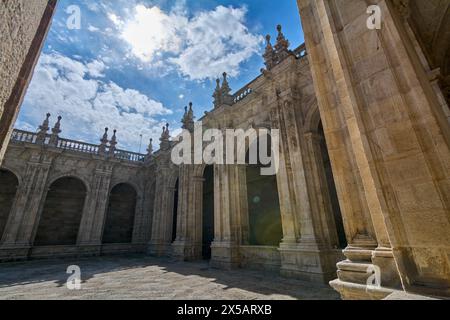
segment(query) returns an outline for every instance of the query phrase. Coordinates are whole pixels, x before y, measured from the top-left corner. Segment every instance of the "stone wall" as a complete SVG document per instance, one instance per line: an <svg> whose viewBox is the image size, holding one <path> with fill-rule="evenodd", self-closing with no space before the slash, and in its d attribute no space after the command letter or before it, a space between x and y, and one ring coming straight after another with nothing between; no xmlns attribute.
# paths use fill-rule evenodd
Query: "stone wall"
<svg viewBox="0 0 450 320"><path fill-rule="evenodd" d="M3 234L4 229L6 226L10 211L13 205L14 200L18 185L18 181L16 177L11 173L7 171L0 170L0 182L1 180L0 187L0 234Z"/></svg>
<svg viewBox="0 0 450 320"><path fill-rule="evenodd" d="M444 100L430 69L423 57L423 53L408 25L408 4L415 1L372 1L381 8L382 25L380 30L367 29L367 1L359 0L298 0L315 89L332 165L349 245L344 252L348 259L338 264L339 279L331 283L347 299L382 298L392 290L400 288L413 292L446 296L450 295L450 173L449 124L443 108ZM381 278L381 286L368 286L368 278L374 269Z"/></svg>
<svg viewBox="0 0 450 320"><path fill-rule="evenodd" d="M0 260L9 260L24 259L28 257L47 257L81 255L89 255L105 253L145 252L146 243L150 238L155 187L153 162L123 160L99 154L67 149L23 141L13 141L8 148L2 167L16 176L19 184L0 243ZM102 246L105 222L109 219L119 223L119 229L126 233L126 242ZM117 200L113 191L116 186L126 186L134 192L124 207L115 202L113 211L108 210L108 203ZM125 239L120 231L120 236L115 238L120 240ZM122 224L122 218L128 222ZM4 179L2 185L8 182Z"/></svg>
<svg viewBox="0 0 450 320"><path fill-rule="evenodd" d="M57 0L5 0L0 2L0 118L0 164L1 164L7 145L11 131L19 110L20 105L29 82L50 25Z"/></svg>
<svg viewBox="0 0 450 320"><path fill-rule="evenodd" d="M222 268L248 267L275 271L286 276L323 283L336 277L336 263L342 258L330 194L328 188L326 172L321 153L321 139L319 129L320 117L310 71L310 64L301 47L294 52L287 49L288 44L279 26L276 49L268 43L265 56L267 68L262 74L232 96L225 73L214 94L214 108L200 119L205 127L224 131L229 128L242 130L265 128L279 129L281 135L280 152L280 167L268 190L254 189L249 195L246 165L214 165L214 240L211 245L211 266ZM171 167L170 160L171 147L164 147L155 157L157 180L165 184L157 184L155 213L149 254L170 256L183 260L202 260L203 229L203 193L206 186L204 172L206 165L182 165L177 168ZM281 237L270 241L271 247L249 246L251 225L259 236L266 232L272 233L270 224L261 224L248 216L259 208L250 205L249 200L253 201L257 194L278 199L260 210L272 209L281 223ZM170 211L174 205L178 205L178 214L176 238L172 243ZM187 110L182 122L187 130L193 130L193 124L188 121L193 115ZM173 187L179 178L179 201L174 204Z"/></svg>

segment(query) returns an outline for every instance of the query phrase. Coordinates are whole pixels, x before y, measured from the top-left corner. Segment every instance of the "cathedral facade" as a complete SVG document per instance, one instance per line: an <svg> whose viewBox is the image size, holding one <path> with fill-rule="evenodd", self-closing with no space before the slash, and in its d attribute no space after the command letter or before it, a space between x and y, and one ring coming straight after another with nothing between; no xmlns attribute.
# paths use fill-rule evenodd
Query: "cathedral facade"
<svg viewBox="0 0 450 320"><path fill-rule="evenodd" d="M199 120L205 129L225 130L278 130L279 165L276 175L262 176L259 163L231 164L174 164L172 155L180 142L179 137L171 137L169 125L163 128L158 152L150 142L146 155L117 149L118 133L106 130L97 145L60 138L64 119L58 118L52 126L49 114L36 133L14 130L0 170L0 261L7 261L31 258L81 256L123 253L143 253L185 261L208 260L213 268L247 268L279 273L285 276L318 283L328 283L346 299L382 299L396 291L443 297L450 296L450 137L449 85L450 65L450 5L447 1L395 0L369 1L381 10L381 24L378 29L368 27L368 0L297 0L305 35L305 44L292 51L280 25L273 40L268 35L264 55L265 67L260 76L233 94L225 72L217 82L212 110L202 115L195 114L195 105L189 104L182 120L183 129L193 134Z"/></svg>

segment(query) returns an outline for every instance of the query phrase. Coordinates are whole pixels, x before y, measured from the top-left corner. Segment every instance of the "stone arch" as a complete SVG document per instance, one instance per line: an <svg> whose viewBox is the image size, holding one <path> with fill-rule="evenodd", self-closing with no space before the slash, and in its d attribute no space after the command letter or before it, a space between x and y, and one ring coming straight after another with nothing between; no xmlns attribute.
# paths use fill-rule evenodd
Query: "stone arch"
<svg viewBox="0 0 450 320"><path fill-rule="evenodd" d="M137 199L140 199L142 196L142 189L138 184L133 181L125 180L114 180L113 178L113 181L109 190L110 193L113 189L113 188L117 186L117 185L124 184L131 186L135 191L137 196Z"/></svg>
<svg viewBox="0 0 450 320"><path fill-rule="evenodd" d="M321 159L319 161L322 165L322 173L326 182L328 197L331 205L332 213L332 219L334 222L334 228L336 232L337 240L337 244L340 248L344 249L347 245L347 241L344 226L342 214L338 197L331 161L329 154L328 147L322 123L320 120L315 132L319 135L319 147Z"/></svg>
<svg viewBox="0 0 450 320"><path fill-rule="evenodd" d="M131 243L133 239L133 233L135 222L136 212L138 197L138 192L133 184L128 183L118 183L113 186L110 191L108 205L104 227L102 241L105 244L118 244Z"/></svg>
<svg viewBox="0 0 450 320"><path fill-rule="evenodd" d="M253 123L249 124L248 128L244 129L240 128L245 132L249 130L250 129L254 129L256 132L256 139L250 142L250 138L246 137L246 140L244 146L236 146L235 150L236 152L235 156L235 160L237 159L237 155L241 153L241 152L246 154L245 158L247 163L247 154L252 144L257 143L258 143L259 135L259 131L260 129L264 129L268 131L269 133L269 137L271 137L270 134L272 128L270 126L268 122L263 122L265 123L255 124Z"/></svg>
<svg viewBox="0 0 450 320"><path fill-rule="evenodd" d="M76 245L80 225L84 209L86 196L88 191L86 184L81 178L70 176L63 176L50 183L41 213L37 230L34 242L34 246Z"/></svg>
<svg viewBox="0 0 450 320"><path fill-rule="evenodd" d="M23 178L21 172L18 170L25 170L21 168L19 169L18 169L5 165L2 164L2 166L0 169L0 170L3 169L3 170L11 172L15 176L18 181L18 185L21 186L23 182Z"/></svg>
<svg viewBox="0 0 450 320"><path fill-rule="evenodd" d="M52 176L48 179L47 185L47 189L49 189L52 184L61 179L67 178L71 178L76 179L83 183L84 186L86 190L86 193L89 194L90 192L90 182L84 177L80 175L77 175L69 173L65 173L61 174Z"/></svg>
<svg viewBox="0 0 450 320"><path fill-rule="evenodd" d="M316 103L312 105L311 106L308 111L305 118L304 128L304 132L309 132L318 133L319 126L321 121L321 117L319 108L317 104Z"/></svg>
<svg viewBox="0 0 450 320"><path fill-rule="evenodd" d="M247 193L248 223L248 239L245 240L251 245L262 246L279 246L282 240L283 235L279 194L276 175L266 176L261 174L261 170L264 166L258 160L258 164L248 164L249 157L247 153L251 150L247 150L246 159L246 163L245 177ZM269 137L268 150L271 150L271 140ZM258 140L254 143L258 143L258 155L259 153L259 144Z"/></svg>
<svg viewBox="0 0 450 320"><path fill-rule="evenodd" d="M16 198L17 190L20 184L20 179L15 173L8 169L2 168L0 170L0 241L4 232L12 209Z"/></svg>

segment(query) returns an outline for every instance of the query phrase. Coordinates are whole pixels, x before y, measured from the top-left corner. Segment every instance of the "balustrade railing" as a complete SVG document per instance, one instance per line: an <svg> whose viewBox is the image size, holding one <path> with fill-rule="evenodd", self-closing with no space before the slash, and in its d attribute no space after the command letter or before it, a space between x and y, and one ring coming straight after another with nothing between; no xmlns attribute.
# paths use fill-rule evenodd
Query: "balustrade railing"
<svg viewBox="0 0 450 320"><path fill-rule="evenodd" d="M234 96L234 103L236 103L243 100L244 99L254 91L248 86L246 86L237 92Z"/></svg>
<svg viewBox="0 0 450 320"><path fill-rule="evenodd" d="M52 146L60 149L67 150L75 152L97 155L100 153L100 146L92 144L74 140L58 138L57 142L55 146ZM22 143L37 144L38 133L36 133L20 130L14 129L11 138L11 143ZM145 155L128 151L122 150L114 150L114 158L125 161L134 162L143 162L145 159ZM49 145L50 135L47 135L43 144L45 145ZM106 147L105 154L109 154L109 148Z"/></svg>
<svg viewBox="0 0 450 320"><path fill-rule="evenodd" d="M57 148L84 153L94 154L98 154L99 152L99 147L100 146L91 144L73 140L65 139L61 139L61 137L58 141Z"/></svg>
<svg viewBox="0 0 450 320"><path fill-rule="evenodd" d="M305 57L307 54L306 46L307 45L303 44L301 45L293 51L296 57L299 58Z"/></svg>
<svg viewBox="0 0 450 320"><path fill-rule="evenodd" d="M21 130L13 130L11 138L12 143L13 142L20 142L31 143L35 143L37 138L37 134L35 133L25 131Z"/></svg>
<svg viewBox="0 0 450 320"><path fill-rule="evenodd" d="M142 162L144 161L146 156L142 154L132 152L121 150L116 150L115 153L115 158L122 160L124 160L134 162Z"/></svg>

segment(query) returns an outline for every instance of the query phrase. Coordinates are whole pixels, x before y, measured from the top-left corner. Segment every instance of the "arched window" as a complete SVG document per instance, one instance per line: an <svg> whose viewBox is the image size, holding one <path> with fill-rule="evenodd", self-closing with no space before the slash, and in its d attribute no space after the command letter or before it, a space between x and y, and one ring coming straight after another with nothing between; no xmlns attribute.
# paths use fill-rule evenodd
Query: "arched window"
<svg viewBox="0 0 450 320"><path fill-rule="evenodd" d="M0 169L0 241L3 234L13 205L19 183L17 177L11 172L6 170Z"/></svg>
<svg viewBox="0 0 450 320"><path fill-rule="evenodd" d="M108 207L103 235L103 243L107 244L130 243L132 242L137 196L137 194L134 188L128 184L119 184L112 189L110 194Z"/></svg>
<svg viewBox="0 0 450 320"><path fill-rule="evenodd" d="M76 245L78 233L81 220L87 191L83 182L77 178L69 177L65 177L54 182L49 188L41 215L37 232L34 242L35 246L68 245Z"/></svg>

